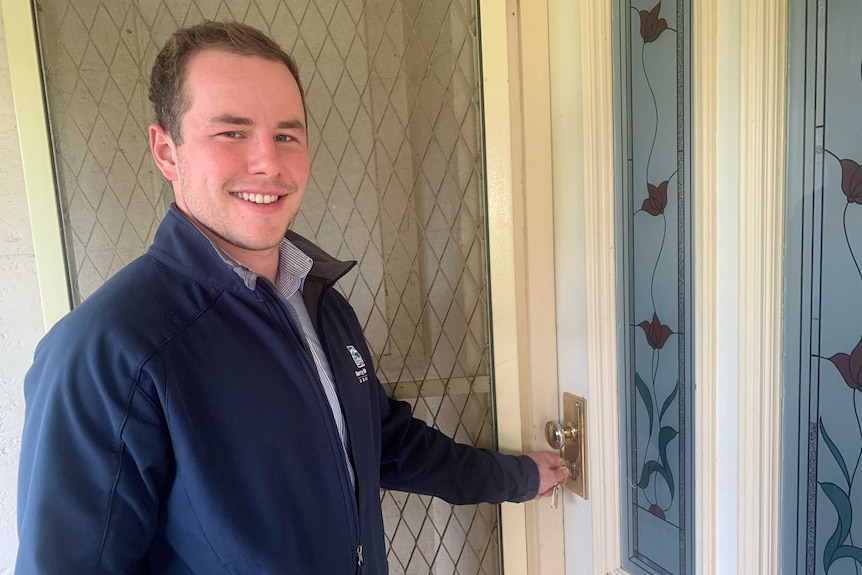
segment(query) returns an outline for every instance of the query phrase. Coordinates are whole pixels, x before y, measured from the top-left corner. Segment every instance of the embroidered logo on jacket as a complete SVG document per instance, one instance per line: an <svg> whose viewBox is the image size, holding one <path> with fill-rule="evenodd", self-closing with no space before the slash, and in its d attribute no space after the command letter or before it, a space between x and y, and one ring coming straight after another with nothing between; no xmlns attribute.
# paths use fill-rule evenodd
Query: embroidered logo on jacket
<svg viewBox="0 0 862 575"><path fill-rule="evenodd" d="M347 348L357 368L365 368L365 363L361 355L354 346L348 344Z"/></svg>
<svg viewBox="0 0 862 575"><path fill-rule="evenodd" d="M361 355L354 346L348 344L347 348L355 364L358 369L355 372L359 384L364 383L368 381L368 374L364 360Z"/></svg>

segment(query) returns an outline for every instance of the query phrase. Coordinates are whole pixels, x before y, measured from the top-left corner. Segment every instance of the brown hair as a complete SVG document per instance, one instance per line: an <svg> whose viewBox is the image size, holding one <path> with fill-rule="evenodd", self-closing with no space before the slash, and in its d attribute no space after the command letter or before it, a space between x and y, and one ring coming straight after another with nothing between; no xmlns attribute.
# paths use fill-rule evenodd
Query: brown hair
<svg viewBox="0 0 862 575"><path fill-rule="evenodd" d="M273 40L255 28L238 22L217 22L208 20L199 24L176 31L168 40L157 56L152 69L148 95L155 109L156 123L164 129L178 145L182 143L181 119L191 103L183 90L187 65L193 55L206 49L214 49L245 56L255 56L285 64L297 83L304 107L304 94L295 60Z"/></svg>

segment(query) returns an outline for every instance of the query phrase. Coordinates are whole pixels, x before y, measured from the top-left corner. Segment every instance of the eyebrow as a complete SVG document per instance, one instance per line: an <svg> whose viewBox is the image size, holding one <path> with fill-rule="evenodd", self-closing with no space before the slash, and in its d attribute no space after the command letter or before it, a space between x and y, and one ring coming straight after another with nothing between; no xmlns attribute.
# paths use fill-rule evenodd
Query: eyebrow
<svg viewBox="0 0 862 575"><path fill-rule="evenodd" d="M210 124L226 124L244 126L251 126L255 123L250 118L228 114L223 114L210 119ZM280 121L276 127L279 129L293 129L305 132L305 127L304 123L298 120Z"/></svg>

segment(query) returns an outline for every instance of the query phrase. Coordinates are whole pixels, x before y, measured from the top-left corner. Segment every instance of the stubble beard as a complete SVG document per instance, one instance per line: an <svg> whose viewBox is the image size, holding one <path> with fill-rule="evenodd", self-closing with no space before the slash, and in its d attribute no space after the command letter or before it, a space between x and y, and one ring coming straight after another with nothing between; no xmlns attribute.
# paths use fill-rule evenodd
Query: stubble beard
<svg viewBox="0 0 862 575"><path fill-rule="evenodd" d="M180 191L185 209L181 210L207 236L234 247L249 251L263 251L276 248L294 220L299 206L297 205L287 219L277 238L255 241L234 228L229 213L215 213L198 204L197 202L189 203L188 198L194 197L188 190L189 180L188 166L182 160L178 164L181 180ZM280 185L281 188L291 194L299 193L296 187ZM225 185L222 190L225 195L230 195ZM287 201L283 199L278 201Z"/></svg>

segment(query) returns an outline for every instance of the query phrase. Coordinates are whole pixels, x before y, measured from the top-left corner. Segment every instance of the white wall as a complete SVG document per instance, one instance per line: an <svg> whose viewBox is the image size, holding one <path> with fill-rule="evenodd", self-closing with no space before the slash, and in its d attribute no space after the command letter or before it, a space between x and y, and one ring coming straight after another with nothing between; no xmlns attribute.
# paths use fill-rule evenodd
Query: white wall
<svg viewBox="0 0 862 575"><path fill-rule="evenodd" d="M20 155L18 135L10 82L4 30L0 14L0 575L12 572L17 548L16 519L16 491L18 460L24 409L22 386L24 375L31 361L33 349L44 331L42 321L34 252Z"/></svg>

